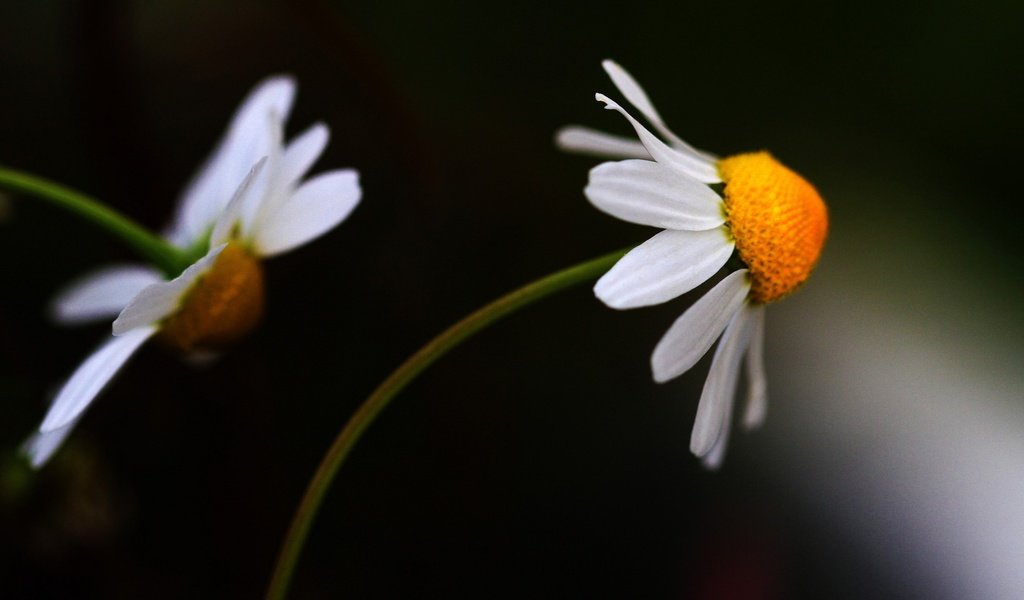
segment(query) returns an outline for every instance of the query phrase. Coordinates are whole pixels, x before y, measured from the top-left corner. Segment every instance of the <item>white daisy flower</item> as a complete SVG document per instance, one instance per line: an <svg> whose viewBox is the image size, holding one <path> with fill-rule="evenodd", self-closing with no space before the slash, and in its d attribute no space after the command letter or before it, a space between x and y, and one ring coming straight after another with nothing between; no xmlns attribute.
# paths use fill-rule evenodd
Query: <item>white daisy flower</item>
<svg viewBox="0 0 1024 600"><path fill-rule="evenodd" d="M329 137L327 126L318 122L287 144L283 144L283 123L290 111L295 92L294 80L277 76L259 84L238 109L222 141L184 193L166 238L177 247L198 257L188 268L168 281L156 270L147 266L119 265L96 272L70 286L55 299L52 316L62 323L81 323L117 317L112 326L113 335L82 363L58 393L40 427L22 448L36 468L42 465L55 452L89 404L141 345L154 336L187 353L214 350L248 333L257 323L263 312L263 276L260 259L283 253L322 235L343 221L360 201L361 192L356 171L348 169L330 171L302 180L324 149Z"/></svg>
<svg viewBox="0 0 1024 600"><path fill-rule="evenodd" d="M624 69L610 60L602 65L621 93L662 137L653 134L619 105L600 93L595 98L624 116L636 131L640 142L575 126L562 129L555 140L561 149L627 160L602 163L591 170L585 196L600 210L627 221L664 229L628 253L595 284L595 294L611 308L626 309L663 303L689 291L712 277L728 263L738 266L677 319L657 345L650 360L655 381L666 382L688 371L719 339L698 408L690 448L708 468L717 468L724 457L740 368L745 359L748 382L743 423L748 430L763 423L767 398L763 354L765 305L786 296L806 280L817 261L827 233L828 219L824 202L812 185L765 152L740 154L721 159L691 147L669 130L641 87Z"/></svg>

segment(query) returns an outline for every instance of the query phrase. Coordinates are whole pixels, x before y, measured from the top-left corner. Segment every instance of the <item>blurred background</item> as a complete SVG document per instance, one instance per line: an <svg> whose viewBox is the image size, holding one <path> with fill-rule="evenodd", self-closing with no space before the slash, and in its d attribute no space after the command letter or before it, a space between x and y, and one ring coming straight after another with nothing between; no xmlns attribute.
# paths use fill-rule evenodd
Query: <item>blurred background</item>
<svg viewBox="0 0 1024 600"><path fill-rule="evenodd" d="M702 290L659 307L625 312L607 310L584 285L516 314L442 360L396 400L365 437L335 481L296 574L292 597L1024 598L1024 383L1019 188L1024 9L1014 1L806 3L614 2L422 3L85 1L0 4L0 162L85 190L152 228L163 227L183 186L215 144L241 98L266 75L292 72L301 84L288 132L324 119L333 139L314 171L353 165L362 173L364 200L346 224L311 245L266 263L269 311L261 328L210 368L195 369L156 343L144 349L93 406L61 452L38 474L26 470L15 450L42 417L48 396L105 335L105 327L59 328L47 322L47 302L69 280L98 266L135 257L89 225L31 199L0 195L0 582L2 598L253 598L262 594L287 523L323 451L359 402L406 356L471 309L539 276L647 238L655 232L599 214L581 195L592 160L555 151L552 132L570 122L627 135L626 123L593 100L596 90L620 99L599 64L614 57L643 84L671 127L697 147L723 154L766 148L817 185L830 205L831 233L821 263L806 288L769 311L766 343L770 401L767 425L753 434L736 433L722 471L705 473L687 447L708 361L663 387L651 383L647 358L662 333Z"/></svg>

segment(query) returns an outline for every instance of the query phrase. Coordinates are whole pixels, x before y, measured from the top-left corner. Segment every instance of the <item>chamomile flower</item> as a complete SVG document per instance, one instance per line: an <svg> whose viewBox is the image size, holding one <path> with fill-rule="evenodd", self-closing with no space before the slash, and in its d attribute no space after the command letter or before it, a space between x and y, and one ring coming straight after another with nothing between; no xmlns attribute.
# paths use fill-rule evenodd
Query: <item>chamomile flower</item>
<svg viewBox="0 0 1024 600"><path fill-rule="evenodd" d="M606 108L621 113L637 132L639 142L578 127L566 127L557 134L557 143L562 149L627 160L603 163L592 169L584 194L597 208L626 221L661 228L661 232L628 253L595 284L595 294L611 308L626 309L659 304L680 296L713 277L734 258L742 266L728 274L678 318L660 340L650 358L654 380L662 384L686 372L719 340L698 406L690 447L709 469L720 465L726 449L741 366L745 363L748 385L742 424L749 430L764 421L767 399L763 352L765 306L790 294L808 278L823 247L828 225L826 205L812 185L764 151L720 158L693 148L668 129L640 85L618 64L607 60L602 65L622 95L650 122L661 138L652 133L621 106L600 93L595 96ZM721 184L721 195L712 187Z"/></svg>
<svg viewBox="0 0 1024 600"><path fill-rule="evenodd" d="M347 217L362 196L356 171L348 169L330 171L302 180L325 147L329 136L327 127L319 122L285 145L282 126L290 111L296 88L290 77L276 77L261 83L246 99L236 113L223 140L184 193L166 239L199 258L174 278L166 280L153 268L131 265L114 266L88 276L60 294L53 306L54 318L63 323L81 323L116 317L111 328L113 335L82 363L58 393L40 427L22 448L34 466L41 466L56 451L84 411L113 376L144 343L155 336L171 346L188 353L215 350L243 336L255 326L262 315L264 294L261 260L290 250L327 232Z"/></svg>

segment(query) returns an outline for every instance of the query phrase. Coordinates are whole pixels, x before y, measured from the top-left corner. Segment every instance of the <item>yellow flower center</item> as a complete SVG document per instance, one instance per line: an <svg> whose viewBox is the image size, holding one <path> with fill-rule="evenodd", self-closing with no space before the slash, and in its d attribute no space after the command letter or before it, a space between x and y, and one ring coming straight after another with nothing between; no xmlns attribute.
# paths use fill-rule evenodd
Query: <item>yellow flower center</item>
<svg viewBox="0 0 1024 600"><path fill-rule="evenodd" d="M240 246L232 242L221 252L212 268L195 283L183 301L181 309L164 323L160 332L161 339L173 347L186 351L221 347L240 338L252 330L262 316L264 300L264 288L262 267L256 258Z"/></svg>
<svg viewBox="0 0 1024 600"><path fill-rule="evenodd" d="M765 151L731 156L719 161L718 170L725 185L724 196L728 227L735 241L738 255L751 271L751 299L763 303L775 301L792 292L808 278L820 255L828 229L827 209L821 197L812 185L796 173L781 164Z"/></svg>

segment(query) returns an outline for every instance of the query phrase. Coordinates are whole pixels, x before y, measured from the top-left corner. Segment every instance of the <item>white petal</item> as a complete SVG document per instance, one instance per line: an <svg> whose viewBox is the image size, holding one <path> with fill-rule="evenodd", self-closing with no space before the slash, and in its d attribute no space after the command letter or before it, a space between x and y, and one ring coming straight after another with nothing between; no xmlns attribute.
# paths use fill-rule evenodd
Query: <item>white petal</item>
<svg viewBox="0 0 1024 600"><path fill-rule="evenodd" d="M299 181L319 158L329 141L329 129L324 123L316 123L286 145L282 158L280 168L280 179L290 185Z"/></svg>
<svg viewBox="0 0 1024 600"><path fill-rule="evenodd" d="M668 229L696 231L711 229L722 225L725 219L722 201L716 193L705 185L653 161L632 159L618 162L606 162L591 170L589 183L584 192L588 199L599 209L626 221Z"/></svg>
<svg viewBox="0 0 1024 600"><path fill-rule="evenodd" d="M621 309L652 305L667 301L688 291L707 280L724 265L732 253L734 245L721 228L704 231L662 231L625 255L595 284L594 292L609 307Z"/></svg>
<svg viewBox="0 0 1024 600"><path fill-rule="evenodd" d="M713 165L717 159L712 155L695 149L680 138L666 126L662 118L655 108L644 90L628 72L615 62L610 60L602 61L602 66L613 82L626 99L638 109L671 144L677 150L689 154L695 159Z"/></svg>
<svg viewBox="0 0 1024 600"><path fill-rule="evenodd" d="M721 465L725 456L732 427L731 424L731 415L733 410L734 398L735 394L730 394L725 400L725 405L723 411L723 419L721 432L709 451L700 459L704 467L710 470L717 470Z"/></svg>
<svg viewBox="0 0 1024 600"><path fill-rule="evenodd" d="M749 309L752 313L751 317L752 323L751 342L746 358L747 377L749 381L749 388L743 418L743 424L747 431L758 427L765 421L767 405L767 381L764 363L764 329L765 309L761 305Z"/></svg>
<svg viewBox="0 0 1024 600"><path fill-rule="evenodd" d="M670 147L652 134L641 124L619 105L602 94L595 94L596 99L604 103L609 110L616 110L626 118L634 128L643 144L653 158L660 163L670 166L693 178L706 183L716 183L721 181L715 166L702 159L696 159L691 154L682 152Z"/></svg>
<svg viewBox="0 0 1024 600"><path fill-rule="evenodd" d="M115 336L126 335L137 328L158 324L158 323L178 310L182 300L197 280L214 265L217 258L226 245L220 245L212 249L203 257L188 267L183 273L173 280L159 282L146 287L129 303L112 324L112 331Z"/></svg>
<svg viewBox="0 0 1024 600"><path fill-rule="evenodd" d="M698 456L703 457L709 454L725 430L739 374L740 361L749 343L750 334L749 311L738 310L725 331L715 353L699 404L691 438L691 451Z"/></svg>
<svg viewBox="0 0 1024 600"><path fill-rule="evenodd" d="M36 431L21 446L20 450L28 459L33 468L37 469L42 467L62 445L66 438L77 424L79 418L74 418L66 424L51 431L46 432Z"/></svg>
<svg viewBox="0 0 1024 600"><path fill-rule="evenodd" d="M562 150L598 156L600 157L650 159L650 154L643 145L636 140L597 131L589 128L578 126L566 126L556 132L555 143Z"/></svg>
<svg viewBox="0 0 1024 600"><path fill-rule="evenodd" d="M108 382L142 344L157 331L157 327L144 327L133 330L122 336L109 339L79 367L63 387L55 399L40 428L41 433L53 432L67 425L83 412Z"/></svg>
<svg viewBox="0 0 1024 600"><path fill-rule="evenodd" d="M295 80L291 76L285 75L276 75L259 82L240 105L232 119L231 129L243 129L254 122L262 119L269 112L273 112L279 115L283 120L287 120L293 103L296 90Z"/></svg>
<svg viewBox="0 0 1024 600"><path fill-rule="evenodd" d="M258 160L253 169L257 171L253 176L250 186L240 207L240 223L237 233L239 238L247 241L251 240L257 219L268 209L268 205L277 206L291 193L292 187L281 182L281 167L284 149L283 144L284 124L279 115L273 112L268 115L266 122L270 141L265 158L261 157L266 163L262 170L266 172L261 175Z"/></svg>
<svg viewBox="0 0 1024 600"><path fill-rule="evenodd" d="M245 216L255 213L254 205L258 205L267 188L269 173L267 157L262 157L251 169L247 175L234 192L229 202L217 219L210 236L210 245L214 246L229 243L232 239L245 237L244 224Z"/></svg>
<svg viewBox="0 0 1024 600"><path fill-rule="evenodd" d="M278 153L274 153L270 158L270 186L265 196L259 204L258 210L247 229L247 234L263 229L268 221L295 192L300 180L318 159L329 139L329 130L323 123L316 123Z"/></svg>
<svg viewBox="0 0 1024 600"><path fill-rule="evenodd" d="M724 278L680 316L667 331L657 345L651 357L651 362L654 381L664 383L688 371L705 354L743 305L750 288L747 269L740 269Z"/></svg>
<svg viewBox="0 0 1024 600"><path fill-rule="evenodd" d="M361 195L357 172L350 169L326 172L304 183L284 205L264 222L255 234L253 247L259 256L270 256L281 253L303 244L327 232L346 218L359 202Z"/></svg>
<svg viewBox="0 0 1024 600"><path fill-rule="evenodd" d="M119 265L105 268L87 275L73 283L58 294L51 306L51 315L54 320L63 324L76 324L116 317L132 298L148 285L161 280L161 276L156 271L148 267L136 265Z"/></svg>
<svg viewBox="0 0 1024 600"><path fill-rule="evenodd" d="M269 155L274 144L273 131L267 127L268 115L274 114L283 122L288 118L295 92L295 83L290 77L274 77L263 82L253 90L238 109L225 135L215 150L186 189L179 204L174 223L167 236L179 246L190 246L209 231L241 182L260 157Z"/></svg>

